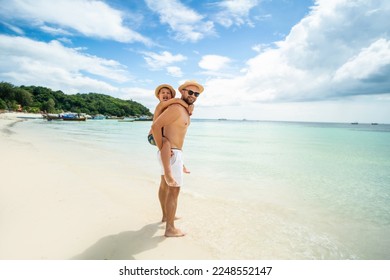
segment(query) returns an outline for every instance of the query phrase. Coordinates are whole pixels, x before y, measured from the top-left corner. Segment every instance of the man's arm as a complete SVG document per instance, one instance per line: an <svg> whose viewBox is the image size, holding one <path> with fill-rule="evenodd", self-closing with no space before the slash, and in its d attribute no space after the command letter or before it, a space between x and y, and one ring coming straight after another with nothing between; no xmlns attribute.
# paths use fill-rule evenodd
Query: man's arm
<svg viewBox="0 0 390 280"><path fill-rule="evenodd" d="M156 143L156 145L159 149L160 151L162 148L162 136L163 138L162 132L162 128L172 123L177 120L180 116L180 109L178 104L174 104L170 106L153 122L152 127L152 131L154 139Z"/></svg>

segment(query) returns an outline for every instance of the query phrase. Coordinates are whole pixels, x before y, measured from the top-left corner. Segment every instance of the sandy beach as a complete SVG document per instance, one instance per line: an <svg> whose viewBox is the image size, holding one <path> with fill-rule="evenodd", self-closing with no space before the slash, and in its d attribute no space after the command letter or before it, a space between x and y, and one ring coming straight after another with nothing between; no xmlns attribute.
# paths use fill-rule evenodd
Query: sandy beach
<svg viewBox="0 0 390 280"><path fill-rule="evenodd" d="M38 116L18 113L4 113L0 118L0 260L11 260L125 259L148 260L243 260L388 259L389 229L388 222L388 164L390 127L386 125L360 125L351 129L350 124L307 124L194 120L188 133L184 149L186 166L192 171L186 175L179 199L176 226L188 234L183 238L165 238L157 192L160 178L160 168L156 159L156 147L149 145L146 138L151 123L141 122L126 123L109 120L71 123L29 119Z"/></svg>
<svg viewBox="0 0 390 280"><path fill-rule="evenodd" d="M195 239L188 236L181 238L164 238L164 224L160 222L161 216L157 198L157 186L154 182L141 180L129 172L120 176L113 176L115 167L107 163L96 164L97 158L76 151L72 154L59 152L60 149L45 148L45 143L38 143L26 138L14 129L17 122L26 121L19 117L29 115L18 113L2 113L0 119L0 260L22 260L110 259L135 259L142 260L165 259L213 259L212 253ZM183 195L181 203L185 203L190 198Z"/></svg>

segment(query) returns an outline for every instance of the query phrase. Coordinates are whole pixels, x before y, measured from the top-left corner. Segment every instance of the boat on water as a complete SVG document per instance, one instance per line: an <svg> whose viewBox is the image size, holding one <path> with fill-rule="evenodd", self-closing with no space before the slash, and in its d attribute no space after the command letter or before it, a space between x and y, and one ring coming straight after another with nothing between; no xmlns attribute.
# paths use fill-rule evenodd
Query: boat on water
<svg viewBox="0 0 390 280"><path fill-rule="evenodd" d="M150 116L141 116L137 118L135 118L135 121L153 121L153 118Z"/></svg>
<svg viewBox="0 0 390 280"><path fill-rule="evenodd" d="M69 113L62 115L63 122L64 121L86 121L87 117L84 115L79 114L75 113Z"/></svg>
<svg viewBox="0 0 390 280"><path fill-rule="evenodd" d="M106 119L109 120L119 120L124 119L124 117L112 116L107 116Z"/></svg>
<svg viewBox="0 0 390 280"><path fill-rule="evenodd" d="M69 118L65 117L64 119L63 117L63 121L86 121L87 118L85 117L79 117Z"/></svg>
<svg viewBox="0 0 390 280"><path fill-rule="evenodd" d="M127 117L126 117L122 119L118 119L118 122L134 122L135 120L135 118Z"/></svg>
<svg viewBox="0 0 390 280"><path fill-rule="evenodd" d="M85 115L76 113L67 113L63 114L45 114L43 117L49 121L55 120L72 121L86 121L87 117Z"/></svg>
<svg viewBox="0 0 390 280"><path fill-rule="evenodd" d="M106 116L99 114L94 116L91 118L94 120L102 120L106 119Z"/></svg>
<svg viewBox="0 0 390 280"><path fill-rule="evenodd" d="M352 122L351 125L358 125L358 122Z"/></svg>
<svg viewBox="0 0 390 280"><path fill-rule="evenodd" d="M43 118L47 119L48 121L57 120L62 120L62 114L47 114L43 115Z"/></svg>

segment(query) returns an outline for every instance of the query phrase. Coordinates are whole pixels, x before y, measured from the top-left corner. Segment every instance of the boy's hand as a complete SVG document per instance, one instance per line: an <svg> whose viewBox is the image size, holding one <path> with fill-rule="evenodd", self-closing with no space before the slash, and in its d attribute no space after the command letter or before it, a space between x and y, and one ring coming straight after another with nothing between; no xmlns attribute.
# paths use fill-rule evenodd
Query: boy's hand
<svg viewBox="0 0 390 280"><path fill-rule="evenodd" d="M191 116L194 109L194 105L192 103L190 106L189 104L187 110L190 116Z"/></svg>

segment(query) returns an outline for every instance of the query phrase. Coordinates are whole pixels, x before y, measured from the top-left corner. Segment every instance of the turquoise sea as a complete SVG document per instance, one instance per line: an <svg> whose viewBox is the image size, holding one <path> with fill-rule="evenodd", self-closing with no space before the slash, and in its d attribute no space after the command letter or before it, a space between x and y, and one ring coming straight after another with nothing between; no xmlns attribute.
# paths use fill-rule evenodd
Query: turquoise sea
<svg viewBox="0 0 390 280"><path fill-rule="evenodd" d="M216 255L227 255L234 259L390 259L390 125L287 122L211 120L201 120L193 119L189 129L184 147L185 163L192 173L186 176L182 192L192 198L190 205L178 205L188 219L182 222L195 233L200 241L214 250ZM95 152L100 160L111 162L156 186L159 181L159 168L156 158L156 149L146 141L151 122L138 122L126 123L109 120L92 120L76 123L35 120L29 120L16 125L24 131L50 140L53 146L59 143Z"/></svg>

